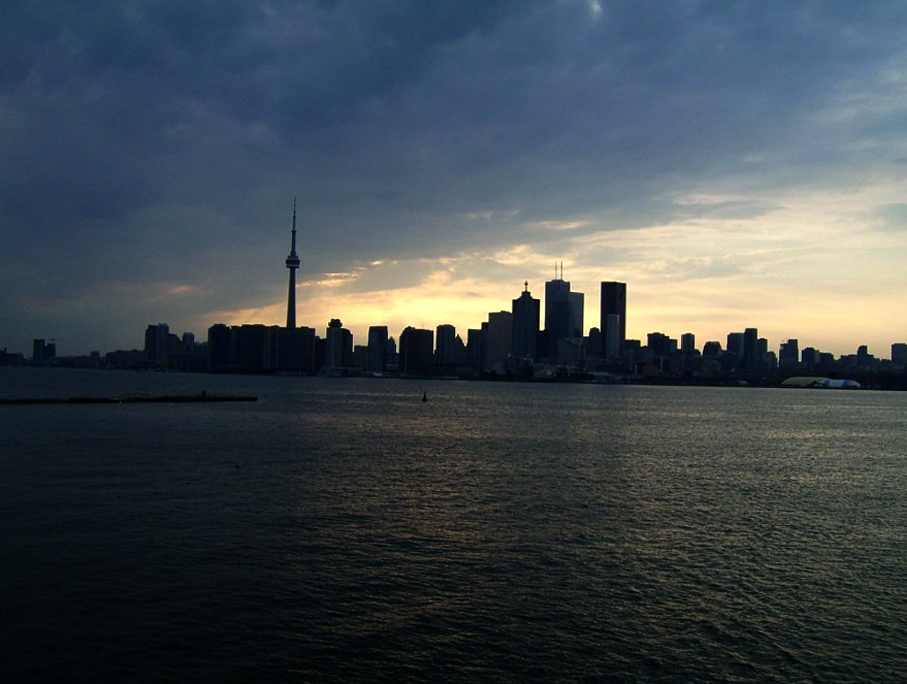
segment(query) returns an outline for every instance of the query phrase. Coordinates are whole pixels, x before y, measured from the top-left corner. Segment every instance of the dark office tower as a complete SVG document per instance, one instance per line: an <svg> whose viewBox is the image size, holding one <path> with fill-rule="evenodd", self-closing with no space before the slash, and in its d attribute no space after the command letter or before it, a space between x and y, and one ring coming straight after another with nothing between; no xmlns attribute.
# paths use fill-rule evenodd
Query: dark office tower
<svg viewBox="0 0 907 684"><path fill-rule="evenodd" d="M865 368L869 368L871 365L873 356L868 353L868 345L859 345L857 352L857 363L858 367Z"/></svg>
<svg viewBox="0 0 907 684"><path fill-rule="evenodd" d="M810 370L814 370L819 365L820 359L820 351L812 347L807 347L802 350L801 355L801 362L804 368Z"/></svg>
<svg viewBox="0 0 907 684"><path fill-rule="evenodd" d="M605 357L612 357L624 353L626 344L626 319L627 287L625 283L604 280L601 284L601 299L600 303L601 313L600 324L603 342L606 348L601 351ZM608 349L609 341L613 342L616 336L618 347L615 354L615 349ZM616 333L612 330L616 324L618 328Z"/></svg>
<svg viewBox="0 0 907 684"><path fill-rule="evenodd" d="M151 364L165 365L169 350L169 339L171 335L167 324L160 323L156 325L150 325L146 328L145 337L145 345L146 363Z"/></svg>
<svg viewBox="0 0 907 684"><path fill-rule="evenodd" d="M587 358L596 357L600 354L600 350L604 349L604 344L602 341L601 332L599 328L594 326L589 329L589 334L584 339L584 353Z"/></svg>
<svg viewBox="0 0 907 684"><path fill-rule="evenodd" d="M352 361L351 365L354 369L365 370L368 364L368 349L366 345L354 345L352 355Z"/></svg>
<svg viewBox="0 0 907 684"><path fill-rule="evenodd" d="M695 341L695 334L690 332L681 335L681 351L684 356L687 357L693 356L696 352Z"/></svg>
<svg viewBox="0 0 907 684"><path fill-rule="evenodd" d="M159 358L162 354L163 343L160 339L158 332L158 326L152 325L148 325L145 332L144 346L145 360L146 363L157 363Z"/></svg>
<svg viewBox="0 0 907 684"><path fill-rule="evenodd" d="M457 366L466 366L466 346L463 341L461 336L457 333L455 340L455 357Z"/></svg>
<svg viewBox="0 0 907 684"><path fill-rule="evenodd" d="M566 332L564 336L568 336L568 328L566 322L561 318L566 316L565 312L569 312L569 308L563 305L569 304L570 282L558 278L546 282L545 287L545 328L548 332L559 328ZM564 311L558 311L558 307L564 307Z"/></svg>
<svg viewBox="0 0 907 684"><path fill-rule="evenodd" d="M33 339L33 346L32 361L34 365L39 365L43 362L46 343L44 339Z"/></svg>
<svg viewBox="0 0 907 684"><path fill-rule="evenodd" d="M891 346L891 360L894 365L900 368L907 366L907 343L893 343Z"/></svg>
<svg viewBox="0 0 907 684"><path fill-rule="evenodd" d="M408 326L400 335L399 351L401 372L405 375L416 376L430 376L432 371L433 359L434 336L432 330L418 329Z"/></svg>
<svg viewBox="0 0 907 684"><path fill-rule="evenodd" d="M528 289L528 282L524 282L524 289L519 298L512 300L513 334L512 348L514 356L521 359L537 359L537 341L540 323L540 301L532 297Z"/></svg>
<svg viewBox="0 0 907 684"><path fill-rule="evenodd" d="M386 364L399 364L399 359L398 348L397 341L393 337L389 337L386 346Z"/></svg>
<svg viewBox="0 0 907 684"><path fill-rule="evenodd" d="M207 343L208 371L216 373L230 371L235 364L235 359L231 359L231 331L229 327L224 324L216 324L208 328L207 339Z"/></svg>
<svg viewBox="0 0 907 684"><path fill-rule="evenodd" d="M387 362L388 332L387 326L370 326L368 330L368 355L367 370L376 373L383 373L386 369Z"/></svg>
<svg viewBox="0 0 907 684"><path fill-rule="evenodd" d="M279 372L298 373L310 373L316 371L314 355L316 332L314 328L304 327L296 327L295 329L281 328L274 325L271 329L272 344L273 348L271 352L271 369Z"/></svg>
<svg viewBox="0 0 907 684"><path fill-rule="evenodd" d="M340 319L331 319L326 330L326 352L325 367L327 371L338 371L350 366L352 362L353 340L351 332L343 327Z"/></svg>
<svg viewBox="0 0 907 684"><path fill-rule="evenodd" d="M245 373L260 373L269 370L269 330L267 326L259 324L244 324L238 328L238 371Z"/></svg>
<svg viewBox="0 0 907 684"><path fill-rule="evenodd" d="M798 339L792 338L780 344L778 361L781 368L798 367L800 360L799 346Z"/></svg>
<svg viewBox="0 0 907 684"><path fill-rule="evenodd" d="M743 335L743 347L741 357L743 367L748 370L758 370L758 330L755 328L745 328Z"/></svg>
<svg viewBox="0 0 907 684"><path fill-rule="evenodd" d="M483 323L481 329L468 329L467 334L466 355L467 353L467 365L476 372L479 373L485 370L485 331L487 328L487 323Z"/></svg>
<svg viewBox="0 0 907 684"><path fill-rule="evenodd" d="M664 357L669 356L672 351L672 344L673 340L668 336L659 332L647 333L647 346L655 356Z"/></svg>
<svg viewBox="0 0 907 684"><path fill-rule="evenodd" d="M449 324L443 324L436 327L436 349L435 353L436 363L441 366L446 366L449 370L456 365L456 330L454 326Z"/></svg>
<svg viewBox="0 0 907 684"><path fill-rule="evenodd" d="M578 292L570 292L568 297L570 302L570 307L573 318L573 327L571 337L582 338L584 331L584 293Z"/></svg>
<svg viewBox="0 0 907 684"><path fill-rule="evenodd" d="M742 359L743 355L743 345L744 333L738 332L732 332L727 334L727 344L726 349L727 353L736 356L738 359Z"/></svg>
<svg viewBox="0 0 907 684"><path fill-rule="evenodd" d="M286 266L289 270L289 278L287 319L286 328L291 329L296 329L296 271L300 266L300 260L296 252L296 201L294 197L291 251L286 260Z"/></svg>
<svg viewBox="0 0 907 684"><path fill-rule="evenodd" d="M713 358L718 358L721 354L722 350L721 347L720 342L716 341L709 341L704 344L702 354L704 357Z"/></svg>
<svg viewBox="0 0 907 684"><path fill-rule="evenodd" d="M32 360L34 365L42 365L47 363L56 357L56 347L55 343L46 343L44 339L33 339L33 351Z"/></svg>
<svg viewBox="0 0 907 684"><path fill-rule="evenodd" d="M559 340L575 336L576 323L573 308L573 302L570 296L570 283L559 277L551 281L546 282L545 295L545 329L548 340L548 356L556 355L557 344Z"/></svg>
<svg viewBox="0 0 907 684"><path fill-rule="evenodd" d="M487 365L492 368L495 364L504 362L512 353L513 323L513 316L511 312L502 311L489 313L487 328L485 336L485 357Z"/></svg>

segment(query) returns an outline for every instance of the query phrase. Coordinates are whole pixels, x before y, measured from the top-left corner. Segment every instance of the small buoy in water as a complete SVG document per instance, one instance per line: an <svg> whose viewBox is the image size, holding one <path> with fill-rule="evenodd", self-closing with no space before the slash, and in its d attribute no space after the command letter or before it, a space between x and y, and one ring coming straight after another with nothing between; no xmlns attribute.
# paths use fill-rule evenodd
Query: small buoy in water
<svg viewBox="0 0 907 684"><path fill-rule="evenodd" d="M427 392L423 392L422 402L427 402L428 400L427 396Z"/></svg>

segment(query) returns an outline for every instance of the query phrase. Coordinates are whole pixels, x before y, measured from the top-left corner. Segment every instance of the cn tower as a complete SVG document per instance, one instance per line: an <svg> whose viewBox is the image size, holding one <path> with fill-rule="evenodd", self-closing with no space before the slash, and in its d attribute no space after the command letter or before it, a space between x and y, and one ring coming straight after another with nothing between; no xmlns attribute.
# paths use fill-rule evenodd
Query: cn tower
<svg viewBox="0 0 907 684"><path fill-rule="evenodd" d="M291 251L286 260L286 266L289 270L289 281L287 315L287 329L296 329L296 271L300 266L300 260L296 252L296 199L294 198Z"/></svg>

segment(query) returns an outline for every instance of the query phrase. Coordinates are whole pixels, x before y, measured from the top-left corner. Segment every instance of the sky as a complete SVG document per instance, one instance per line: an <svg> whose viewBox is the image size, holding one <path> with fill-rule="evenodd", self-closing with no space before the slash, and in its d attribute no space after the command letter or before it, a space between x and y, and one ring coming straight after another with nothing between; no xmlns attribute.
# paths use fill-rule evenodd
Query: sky
<svg viewBox="0 0 907 684"><path fill-rule="evenodd" d="M142 347L146 325L160 323L203 339L213 323L285 324L292 204L298 202L298 323L323 333L330 318L339 318L362 345L369 325L386 325L395 337L404 328L454 324L463 338L493 311L508 310L525 286L540 300L559 263L574 290L585 292L585 327L598 326L600 281L628 283L627 337L694 332L697 345L755 326L774 351L787 338L840 356L865 343L876 357L889 358L891 343L907 340L904 307L907 276L907 3L834 1L454 0L17 0L0 4L0 348L30 354L32 338L55 339L59 356Z"/></svg>

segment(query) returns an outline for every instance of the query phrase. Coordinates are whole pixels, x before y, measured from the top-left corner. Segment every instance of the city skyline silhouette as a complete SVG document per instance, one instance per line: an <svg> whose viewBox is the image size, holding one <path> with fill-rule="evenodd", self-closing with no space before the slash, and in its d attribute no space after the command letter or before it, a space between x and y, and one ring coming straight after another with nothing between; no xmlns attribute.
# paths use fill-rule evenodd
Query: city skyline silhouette
<svg viewBox="0 0 907 684"><path fill-rule="evenodd" d="M585 294L572 289L571 282L564 279L563 262L555 265L554 278L546 282L544 300L531 296L528 280L509 310L490 311L481 326L463 331L448 323L440 323L433 329L408 324L395 336L386 324L369 325L366 345L336 318L329 320L322 337L314 326L297 326L296 274L302 262L297 254L297 206L294 198L289 254L284 263L289 272L285 326L245 322L234 326L220 322L208 327L203 341L187 330L181 337L171 332L168 323L148 324L142 350L119 350L103 355L94 351L87 361L58 360L55 340L33 339L31 360L32 365L76 364L92 367L167 369L209 372L265 373L276 372L337 375L356 374L475 378L500 377L524 380L606 376L627 379L643 377L686 378L719 381L727 377L772 378L778 375L865 375L883 370L903 375L907 368L907 342L892 342L890 358L880 358L870 353L867 345L860 345L853 354L839 356L808 345L801 348L799 338L789 338L779 344L777 354L755 326L728 332L724 340L697 341L695 332L687 331L678 338L653 330L640 340L626 337L629 314L627 283L601 281L599 326L585 322ZM24 355L4 351L0 365L24 363Z"/></svg>

